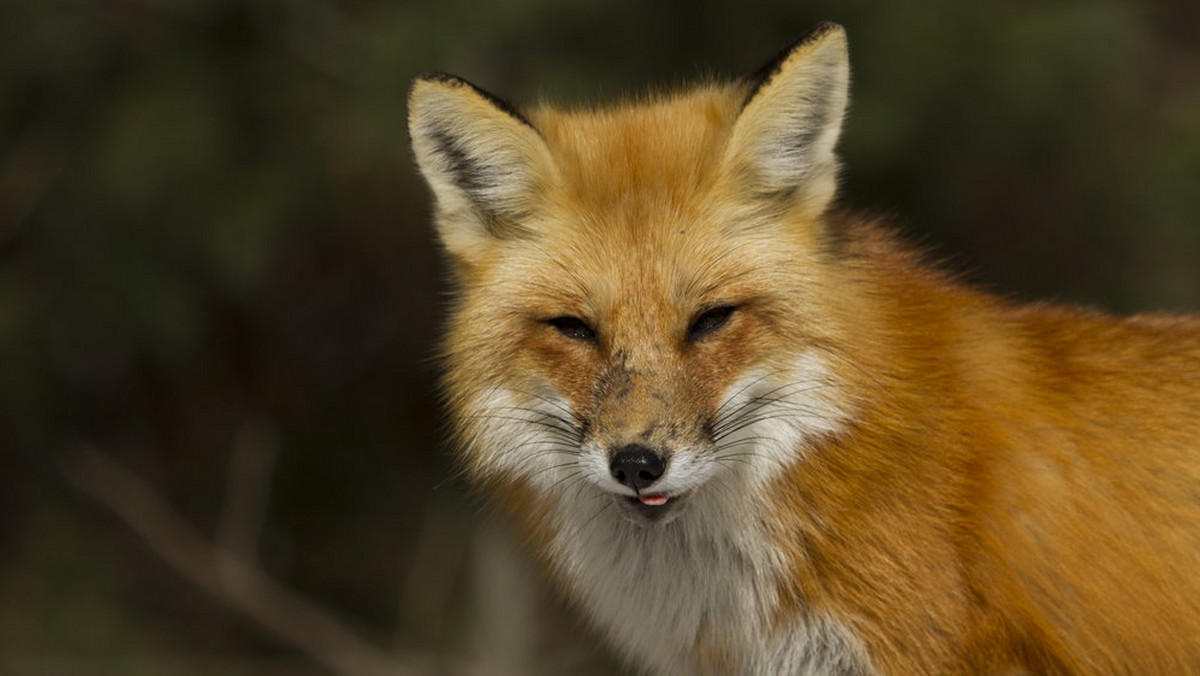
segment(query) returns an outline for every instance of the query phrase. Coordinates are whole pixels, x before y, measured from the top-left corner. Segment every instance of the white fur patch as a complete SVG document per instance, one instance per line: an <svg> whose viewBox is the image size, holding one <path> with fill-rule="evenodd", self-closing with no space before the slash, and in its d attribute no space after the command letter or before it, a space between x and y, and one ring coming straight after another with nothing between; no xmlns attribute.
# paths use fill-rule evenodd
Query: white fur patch
<svg viewBox="0 0 1200 676"><path fill-rule="evenodd" d="M752 481L749 488L761 489L778 476L782 469L802 458L804 453L815 441L834 435L842 429L849 416L828 366L816 351L808 351L795 360L788 372L774 376L766 370L756 370L746 375L729 388L718 411L716 458L741 465Z"/></svg>
<svg viewBox="0 0 1200 676"><path fill-rule="evenodd" d="M659 674L693 674L701 671L695 660L694 647L706 644L729 660L728 674L867 674L865 652L848 629L833 619L805 613L779 628L773 628L772 617L778 606L778 586L785 564L758 522L758 503L750 496L695 500L679 518L658 526L639 526L622 518L611 498L596 492L585 492L572 506L558 514L552 556L582 607L640 671Z"/></svg>
<svg viewBox="0 0 1200 676"><path fill-rule="evenodd" d="M504 476L527 481L541 492L548 495L574 484L581 478L578 429L574 427L568 403L548 388L535 396L522 396L508 388L494 387L477 396L471 408L473 420L472 433L467 444L472 450L470 467L479 476Z"/></svg>

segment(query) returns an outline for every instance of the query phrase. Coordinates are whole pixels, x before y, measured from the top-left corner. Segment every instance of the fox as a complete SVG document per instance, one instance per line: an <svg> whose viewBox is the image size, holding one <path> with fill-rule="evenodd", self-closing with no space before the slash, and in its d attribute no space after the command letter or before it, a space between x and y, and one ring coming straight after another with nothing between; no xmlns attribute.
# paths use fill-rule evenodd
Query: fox
<svg viewBox="0 0 1200 676"><path fill-rule="evenodd" d="M849 102L850 68L845 29L824 22L753 74L599 105L513 104L455 76L434 72L417 75L408 97L412 154L431 192L433 217L454 289L441 348L444 408L464 473L513 524L553 585L639 674L917 674L1200 674L1200 316L1156 314L1119 317L1085 307L1021 302L975 287L902 240L889 221L839 204L837 145Z"/></svg>

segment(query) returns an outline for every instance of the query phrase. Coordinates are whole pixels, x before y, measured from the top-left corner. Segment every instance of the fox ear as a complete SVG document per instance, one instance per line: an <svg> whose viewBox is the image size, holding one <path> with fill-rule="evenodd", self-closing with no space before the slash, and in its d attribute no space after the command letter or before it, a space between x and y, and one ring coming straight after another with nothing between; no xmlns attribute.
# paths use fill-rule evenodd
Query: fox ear
<svg viewBox="0 0 1200 676"><path fill-rule="evenodd" d="M746 79L749 91L732 131L726 162L736 180L759 196L772 199L783 198L815 217L827 208L836 190L838 163L834 150L840 133L848 99L849 73L847 46L844 29L837 24L825 23L818 26L774 60Z"/></svg>
<svg viewBox="0 0 1200 676"><path fill-rule="evenodd" d="M446 247L456 257L470 259L472 254L496 239L519 235L522 229L519 222L529 214L550 166L548 150L532 124L513 106L461 79L440 73L426 73L415 79L409 94L409 131L417 163L435 197L439 233Z"/></svg>

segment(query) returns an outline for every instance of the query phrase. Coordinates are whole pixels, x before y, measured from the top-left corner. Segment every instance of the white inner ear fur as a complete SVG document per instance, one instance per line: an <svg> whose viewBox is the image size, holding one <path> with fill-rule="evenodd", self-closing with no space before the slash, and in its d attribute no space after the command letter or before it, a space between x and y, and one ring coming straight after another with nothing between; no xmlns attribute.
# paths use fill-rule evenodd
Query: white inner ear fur
<svg viewBox="0 0 1200 676"><path fill-rule="evenodd" d="M835 151L847 105L850 73L845 35L841 28L831 28L796 46L752 96L735 123L725 164L735 172L736 180L749 181L751 190L763 195L794 194L800 207L815 216L825 210L835 194L838 165Z"/></svg>

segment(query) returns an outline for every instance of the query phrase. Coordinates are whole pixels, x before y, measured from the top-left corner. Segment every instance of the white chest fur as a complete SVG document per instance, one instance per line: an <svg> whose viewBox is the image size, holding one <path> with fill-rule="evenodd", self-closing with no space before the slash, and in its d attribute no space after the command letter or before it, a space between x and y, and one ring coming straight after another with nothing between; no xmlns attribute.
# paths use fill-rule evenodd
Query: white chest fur
<svg viewBox="0 0 1200 676"><path fill-rule="evenodd" d="M780 622L774 616L778 608L778 584L785 567L778 551L771 545L761 524L747 513L757 507L744 498L716 493L690 504L686 513L670 523L648 527L626 522L607 496L595 495L575 501L560 517L552 554L582 607L626 654L637 670L657 674L702 674L705 664L696 662L696 655L720 656L722 673L769 674L866 674L864 650L842 624L808 613ZM741 505L740 511L728 503L736 499Z"/></svg>

